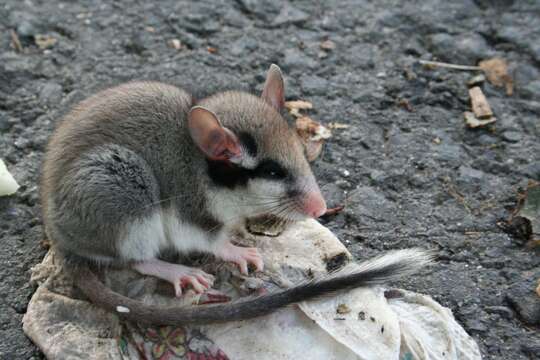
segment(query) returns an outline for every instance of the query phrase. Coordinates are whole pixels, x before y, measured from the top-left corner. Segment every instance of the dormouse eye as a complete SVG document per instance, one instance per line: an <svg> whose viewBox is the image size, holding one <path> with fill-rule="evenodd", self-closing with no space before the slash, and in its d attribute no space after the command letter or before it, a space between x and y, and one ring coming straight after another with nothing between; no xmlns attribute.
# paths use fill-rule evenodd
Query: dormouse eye
<svg viewBox="0 0 540 360"><path fill-rule="evenodd" d="M263 160L256 169L257 176L263 178L271 179L275 180L284 179L287 175L286 171L280 164L275 161L271 160Z"/></svg>

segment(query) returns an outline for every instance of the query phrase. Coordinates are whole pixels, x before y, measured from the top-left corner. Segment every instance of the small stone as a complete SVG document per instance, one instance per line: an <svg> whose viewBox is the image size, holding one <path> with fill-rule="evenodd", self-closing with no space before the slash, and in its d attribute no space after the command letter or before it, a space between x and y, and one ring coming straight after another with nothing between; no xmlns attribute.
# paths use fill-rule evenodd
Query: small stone
<svg viewBox="0 0 540 360"><path fill-rule="evenodd" d="M491 134L482 134L476 138L476 140L477 144L485 146L491 146L497 144L500 140L496 137Z"/></svg>
<svg viewBox="0 0 540 360"><path fill-rule="evenodd" d="M39 97L42 102L43 103L49 106L57 104L61 101L63 94L63 90L62 86L56 83L52 82L47 82L42 88L39 94Z"/></svg>
<svg viewBox="0 0 540 360"><path fill-rule="evenodd" d="M201 47L203 43L203 41L197 37L190 33L181 30L179 34L180 39L182 43L187 45L187 47L191 49L195 49Z"/></svg>
<svg viewBox="0 0 540 360"><path fill-rule="evenodd" d="M521 171L525 174L525 175L531 179L535 180L540 181L540 162L533 162L529 164ZM1 120L1 115L0 118Z"/></svg>
<svg viewBox="0 0 540 360"><path fill-rule="evenodd" d="M12 125L9 120L6 112L0 111L0 131L6 131L10 129Z"/></svg>
<svg viewBox="0 0 540 360"><path fill-rule="evenodd" d="M515 143L516 143L522 140L523 136L521 132L514 130L508 130L502 133L502 135L503 139L508 142Z"/></svg>
<svg viewBox="0 0 540 360"><path fill-rule="evenodd" d="M301 81L302 87L305 92L310 95L326 95L328 88L328 84L327 80L316 75L309 75L302 77Z"/></svg>
<svg viewBox="0 0 540 360"><path fill-rule="evenodd" d="M493 54L493 50L489 46L486 41L481 35L474 33L467 33L457 36L453 36L446 33L438 33L429 37L429 39L433 53L442 60L453 63L469 64L473 64L478 60L488 58Z"/></svg>
<svg viewBox="0 0 540 360"><path fill-rule="evenodd" d="M25 38L33 37L36 34L37 30L33 23L32 23L28 21L22 21L17 27L17 33L20 37Z"/></svg>
<svg viewBox="0 0 540 360"><path fill-rule="evenodd" d="M433 149L435 149L434 155L437 159L451 163L455 163L460 164L463 158L463 153L462 147L458 145L448 144L447 142L443 142Z"/></svg>
<svg viewBox="0 0 540 360"><path fill-rule="evenodd" d="M117 312L122 313L129 313L130 311L130 309L126 307L122 306L117 306L116 309Z"/></svg>
<svg viewBox="0 0 540 360"><path fill-rule="evenodd" d="M535 287L532 280L526 280L514 284L508 289L505 297L511 306L519 315L524 322L531 325L536 325L540 324L540 299L535 292Z"/></svg>
<svg viewBox="0 0 540 360"><path fill-rule="evenodd" d="M510 319L513 317L513 313L511 309L505 306L489 306L484 308L487 313L497 314L502 316L503 318Z"/></svg>
<svg viewBox="0 0 540 360"><path fill-rule="evenodd" d="M188 31L194 33L201 35L209 35L219 31L221 27L220 22L216 21L216 17L208 16L208 14L186 14L180 21L180 25Z"/></svg>
<svg viewBox="0 0 540 360"><path fill-rule="evenodd" d="M465 321L465 325L468 330L482 333L487 331L488 330L486 325L481 322L480 320L472 319L466 319Z"/></svg>
<svg viewBox="0 0 540 360"><path fill-rule="evenodd" d="M244 12L253 14L259 18L266 21L270 20L274 17L279 13L282 6L282 2L274 0L236 0L236 1Z"/></svg>
<svg viewBox="0 0 540 360"><path fill-rule="evenodd" d="M540 353L540 342L536 341L537 342L529 343L522 343L521 345L521 349L525 354L529 355L531 359L537 358Z"/></svg>
<svg viewBox="0 0 540 360"><path fill-rule="evenodd" d="M178 39L170 39L168 43L170 47L174 49L179 50L182 48L182 44L180 40Z"/></svg>
<svg viewBox="0 0 540 360"><path fill-rule="evenodd" d="M304 69L306 68L311 69L315 69L318 65L316 61L309 57L305 55L302 51L297 48L291 48L285 50L284 54L284 58L282 64L283 69L288 71L294 69Z"/></svg>
<svg viewBox="0 0 540 360"><path fill-rule="evenodd" d="M247 53L254 51L258 49L259 45L257 41L251 37L244 35L232 43L229 49L232 54L237 56L241 55L245 55Z"/></svg>
<svg viewBox="0 0 540 360"><path fill-rule="evenodd" d="M230 7L227 11L223 17L225 24L236 28L244 28L248 25L248 21L244 15L239 11L232 7Z"/></svg>
<svg viewBox="0 0 540 360"><path fill-rule="evenodd" d="M294 24L298 25L306 22L309 18L309 14L299 9L298 9L287 3L281 10L278 16L274 20L272 24L274 26L281 26L285 25Z"/></svg>
<svg viewBox="0 0 540 360"><path fill-rule="evenodd" d="M320 44L320 48L323 50L328 51L334 50L336 46L334 42L330 40L325 40Z"/></svg>
<svg viewBox="0 0 540 360"><path fill-rule="evenodd" d="M133 36L124 43L124 47L127 52L135 54L140 55L146 50L146 46L145 46L143 37L139 34L134 34Z"/></svg>
<svg viewBox="0 0 540 360"><path fill-rule="evenodd" d="M528 97L533 98L540 98L540 80L533 80L526 85L521 89L524 94Z"/></svg>
<svg viewBox="0 0 540 360"><path fill-rule="evenodd" d="M461 166L459 169L460 177L464 178L475 179L481 179L486 175L481 171L465 166Z"/></svg>

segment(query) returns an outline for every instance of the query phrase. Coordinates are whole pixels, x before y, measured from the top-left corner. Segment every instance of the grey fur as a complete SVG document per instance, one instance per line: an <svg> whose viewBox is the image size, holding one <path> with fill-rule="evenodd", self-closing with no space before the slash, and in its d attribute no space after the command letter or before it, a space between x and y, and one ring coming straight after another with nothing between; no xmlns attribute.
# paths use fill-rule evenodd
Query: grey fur
<svg viewBox="0 0 540 360"><path fill-rule="evenodd" d="M185 129L186 119L192 100L190 96L178 88L163 84L147 82L126 84L100 93L83 102L63 120L50 141L43 170L42 183L42 197L46 230L49 237L58 248L74 258L83 258L97 262L109 262L117 260L118 239L125 224L151 213L156 207L173 208L178 212L179 217L203 228L219 230L219 222L206 211L206 183L203 176L205 163Z"/></svg>
<svg viewBox="0 0 540 360"><path fill-rule="evenodd" d="M289 220L303 216L302 201L309 194L321 194L305 157L302 145L296 133L278 113L283 94L281 74L276 66L270 72L274 78L272 91L265 88L266 97L274 95L271 105L258 97L240 92L225 92L201 101L200 105L213 112L224 127L236 134L248 133L258 151L237 159L246 166L209 162L192 139L188 127L188 115L194 101L186 92L173 86L152 82L135 82L106 90L84 101L65 117L51 138L44 163L41 189L46 232L54 246L72 261L70 265L76 284L92 301L110 310L128 304L131 320L167 324L179 322L198 323L243 319L268 313L282 306L342 289L374 283L414 267L408 259L384 260L377 266L347 275L301 285L282 292L245 302L198 309L184 309L152 307L120 296L104 286L90 269L89 263L121 266L133 261L151 260L172 246L179 251L208 249L217 252L228 226L240 220L233 215L249 216L258 215L256 211L277 212L281 217L284 205ZM251 177L258 163L265 159L271 159L287 169L287 180ZM234 173L249 179L241 188L224 186ZM266 205L249 203L250 195L256 203L270 198ZM173 234L175 221L182 230Z"/></svg>

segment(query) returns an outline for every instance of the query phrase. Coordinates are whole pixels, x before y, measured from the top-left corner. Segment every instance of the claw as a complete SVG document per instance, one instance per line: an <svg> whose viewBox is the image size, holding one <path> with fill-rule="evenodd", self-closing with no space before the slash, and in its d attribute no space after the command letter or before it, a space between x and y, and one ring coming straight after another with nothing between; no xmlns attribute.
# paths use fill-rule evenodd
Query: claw
<svg viewBox="0 0 540 360"><path fill-rule="evenodd" d="M196 293L203 293L213 285L214 277L198 269L176 264L168 263L157 259L136 264L134 267L137 271L143 274L154 276L169 282L174 286L176 296L181 297L183 293L183 289L191 286Z"/></svg>
<svg viewBox="0 0 540 360"><path fill-rule="evenodd" d="M220 252L215 255L226 261L229 261L237 264L242 274L247 275L248 273L248 264L254 265L257 271L262 271L264 267L264 263L261 256L256 248L251 248L239 247L229 243L222 248Z"/></svg>

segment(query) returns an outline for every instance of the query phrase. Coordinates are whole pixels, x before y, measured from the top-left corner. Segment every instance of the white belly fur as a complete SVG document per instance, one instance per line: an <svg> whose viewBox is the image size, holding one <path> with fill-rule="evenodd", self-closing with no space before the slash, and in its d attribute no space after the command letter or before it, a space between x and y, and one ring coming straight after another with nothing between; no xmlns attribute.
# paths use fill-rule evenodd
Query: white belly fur
<svg viewBox="0 0 540 360"><path fill-rule="evenodd" d="M210 240L207 232L197 227L178 219L174 211L166 209L161 210L144 219L132 222L127 227L123 241L120 242L119 253L124 259L138 261L156 258L163 249L171 247L182 253L193 251L213 252L216 247L220 245L225 237L221 234L220 239Z"/></svg>

